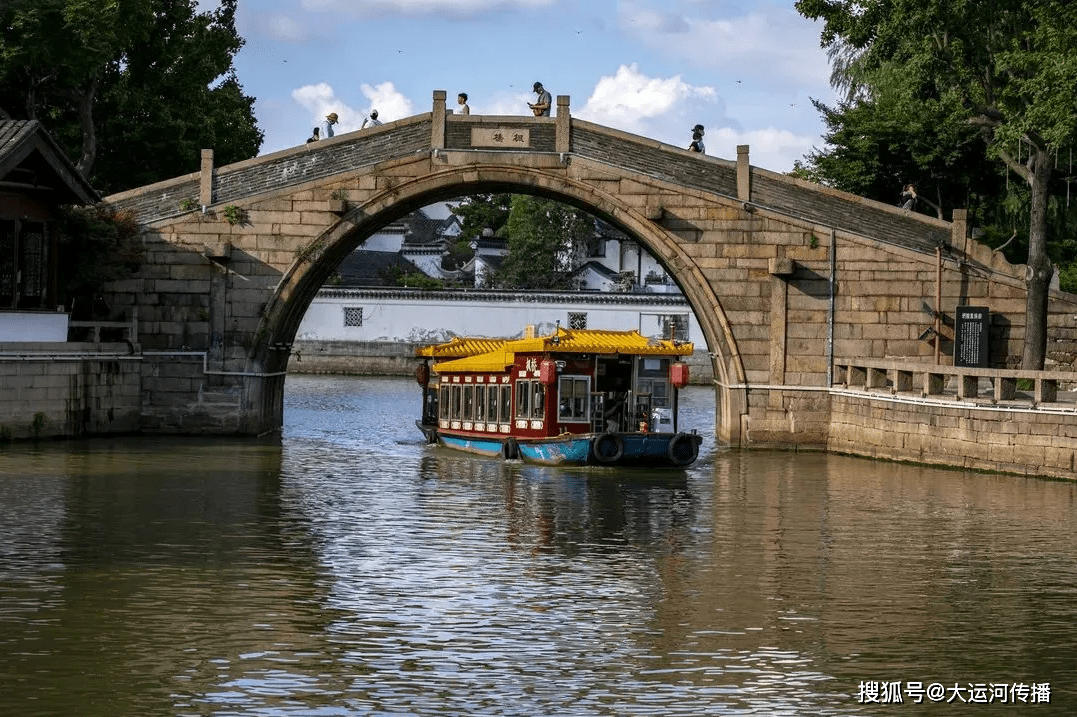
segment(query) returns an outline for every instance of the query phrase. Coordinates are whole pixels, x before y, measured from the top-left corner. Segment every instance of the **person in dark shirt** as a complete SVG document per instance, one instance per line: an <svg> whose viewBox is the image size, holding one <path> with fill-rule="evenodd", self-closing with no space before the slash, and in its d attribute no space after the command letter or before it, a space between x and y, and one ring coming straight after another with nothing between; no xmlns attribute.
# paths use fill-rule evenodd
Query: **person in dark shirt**
<svg viewBox="0 0 1077 717"><path fill-rule="evenodd" d="M688 147L689 151L701 153L705 153L705 146L703 142L704 128L702 124L697 124L692 129L692 141Z"/></svg>
<svg viewBox="0 0 1077 717"><path fill-rule="evenodd" d="M545 90L541 82L535 82L533 86L533 90L538 96L537 102L528 104L535 116L550 116L552 100L550 93Z"/></svg>

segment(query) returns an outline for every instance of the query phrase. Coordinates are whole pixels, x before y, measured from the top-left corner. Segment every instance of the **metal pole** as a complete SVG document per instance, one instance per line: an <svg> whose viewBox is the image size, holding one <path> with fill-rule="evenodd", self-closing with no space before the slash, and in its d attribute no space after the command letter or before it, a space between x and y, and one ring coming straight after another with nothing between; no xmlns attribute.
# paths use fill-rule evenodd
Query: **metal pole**
<svg viewBox="0 0 1077 717"><path fill-rule="evenodd" d="M935 294L935 319L934 323L935 339L935 365L940 364L941 346L941 288L942 266L942 246L936 246L936 271Z"/></svg>
<svg viewBox="0 0 1077 717"><path fill-rule="evenodd" d="M833 387L834 339L835 307L836 295L836 231L831 228L830 235L829 258L829 273L828 322L827 331L827 353L828 357L827 370L827 388Z"/></svg>

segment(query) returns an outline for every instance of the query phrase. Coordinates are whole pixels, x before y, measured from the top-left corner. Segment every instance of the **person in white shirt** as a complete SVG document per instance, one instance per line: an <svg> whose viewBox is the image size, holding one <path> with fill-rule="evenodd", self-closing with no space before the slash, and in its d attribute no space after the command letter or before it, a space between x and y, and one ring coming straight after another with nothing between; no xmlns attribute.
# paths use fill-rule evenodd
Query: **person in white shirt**
<svg viewBox="0 0 1077 717"><path fill-rule="evenodd" d="M326 121L322 123L321 134L321 139L325 139L332 138L334 135L333 127L338 121L338 116L336 112L331 112L326 117Z"/></svg>
<svg viewBox="0 0 1077 717"><path fill-rule="evenodd" d="M378 118L378 112L376 109L371 111L370 115L366 118L364 120L361 126L361 129L369 126L373 127L382 125L382 122Z"/></svg>

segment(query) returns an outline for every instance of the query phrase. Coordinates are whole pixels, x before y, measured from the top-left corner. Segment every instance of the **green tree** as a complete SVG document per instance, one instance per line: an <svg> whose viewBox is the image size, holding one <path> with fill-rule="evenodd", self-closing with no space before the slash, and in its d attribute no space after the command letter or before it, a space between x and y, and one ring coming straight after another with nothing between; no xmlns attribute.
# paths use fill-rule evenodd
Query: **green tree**
<svg viewBox="0 0 1077 717"><path fill-rule="evenodd" d="M1060 186L1053 165L1074 146L1077 128L1077 5L1067 0L798 0L795 7L806 17L823 20L822 45L831 49L840 44L850 85L877 102L894 103L907 117L922 107L931 107L945 125L975 127L987 147L987 156L1024 181L1028 189L1028 234L1026 327L1021 366L1030 369L1043 368L1046 351L1047 301L1053 267L1048 251L1050 196Z"/></svg>
<svg viewBox="0 0 1077 717"><path fill-rule="evenodd" d="M482 235L483 230L489 228L498 236L508 219L512 204L513 195L505 193L494 194L470 195L462 202L451 209L452 213L461 218L461 239L468 241Z"/></svg>
<svg viewBox="0 0 1077 717"><path fill-rule="evenodd" d="M954 208L967 208L982 219L985 208L1005 187L1005 179L996 164L987 157L985 144L978 138L978 130L964 123L953 123L927 103L921 104L912 115L888 103L866 98L831 106L813 101L827 126L824 150L816 149L797 164L796 173L805 178L890 204L898 203L902 186L910 183L916 186L919 199L918 210L943 218L950 216Z"/></svg>
<svg viewBox="0 0 1077 717"><path fill-rule="evenodd" d="M198 12L195 0L7 0L0 9L0 116L19 119L39 119L76 161L79 171L106 194L196 170L202 148L213 148L219 165L255 156L263 138L253 114L253 99L244 95L231 65L242 43L234 24L237 0L223 0L214 11Z"/></svg>
<svg viewBox="0 0 1077 717"><path fill-rule="evenodd" d="M72 299L77 299L87 307L91 299L100 292L107 282L125 278L137 270L143 258L143 249L138 221L130 212L117 212L105 202L89 207L67 207L61 213L58 228L60 250L65 260L60 265L59 285L62 289L61 302L72 306Z"/></svg>
<svg viewBox="0 0 1077 717"><path fill-rule="evenodd" d="M489 283L499 288L522 289L565 289L570 287L570 274L575 267L578 256L595 230L594 218L582 211L556 201L527 195L513 195L511 207L503 232L507 240L509 253L504 262L492 276Z"/></svg>

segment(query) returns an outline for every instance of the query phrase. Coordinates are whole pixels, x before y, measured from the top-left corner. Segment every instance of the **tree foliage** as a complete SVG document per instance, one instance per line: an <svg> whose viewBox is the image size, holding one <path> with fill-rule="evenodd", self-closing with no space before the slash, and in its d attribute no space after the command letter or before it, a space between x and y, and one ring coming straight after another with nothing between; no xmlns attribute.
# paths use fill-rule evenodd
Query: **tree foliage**
<svg viewBox="0 0 1077 717"><path fill-rule="evenodd" d="M490 285L500 288L533 290L538 289L566 289L571 287L571 273L576 268L577 260L595 230L594 218L582 211L556 201L527 195L512 195L510 212L502 232L508 243L508 255L489 280Z"/></svg>
<svg viewBox="0 0 1077 717"><path fill-rule="evenodd" d="M505 193L493 194L471 195L462 202L452 208L451 212L460 218L462 230L461 238L469 241L482 235L483 231L489 227L496 235L500 233L508 219L512 204L513 195Z"/></svg>
<svg viewBox="0 0 1077 717"><path fill-rule="evenodd" d="M858 88L857 97L896 117L930 117L945 139L955 140L971 127L984 143L986 156L1027 184L1028 301L1026 307L1026 333L1022 361L1024 368L1041 368L1045 359L1047 299L1053 269L1048 250L1050 199L1060 185L1054 166L1077 141L1077 5L1069 0L798 0L795 7L806 17L823 20L822 46L840 50L849 86ZM945 171L956 159L939 156L939 167Z"/></svg>
<svg viewBox="0 0 1077 717"><path fill-rule="evenodd" d="M103 289L105 283L125 278L136 272L143 258L143 248L138 222L130 212L118 211L104 203L90 207L68 208L63 211L58 225L59 251L61 255L59 285L63 290L62 302L68 304L72 298L81 298L85 304Z"/></svg>
<svg viewBox="0 0 1077 717"><path fill-rule="evenodd" d="M76 161L79 171L106 194L197 170L202 148L213 148L218 165L255 156L263 139L253 114L253 99L244 95L231 63L243 43L235 29L236 0L222 0L216 10L199 12L195 0L8 0L0 6L0 116L19 119L39 119Z"/></svg>
<svg viewBox="0 0 1077 717"><path fill-rule="evenodd" d="M1005 187L1005 178L996 164L987 157L984 143L979 139L978 130L964 123L953 123L926 104L910 115L883 100L861 99L831 107L817 101L813 102L826 124L825 149L812 151L798 166L798 174L826 185L888 203L898 203L902 187L914 183L920 198L919 210L941 218L949 218L954 208L968 208L972 213L983 212L986 205Z"/></svg>

